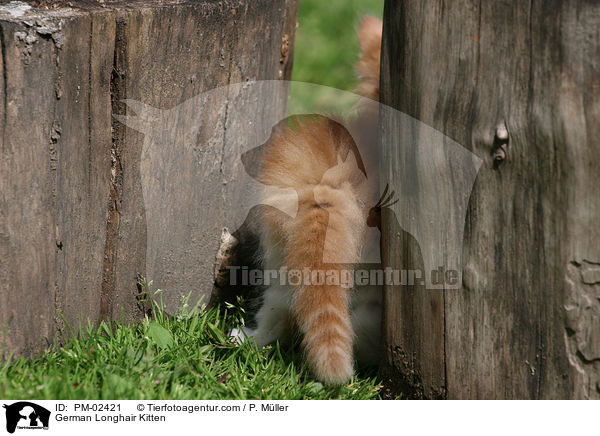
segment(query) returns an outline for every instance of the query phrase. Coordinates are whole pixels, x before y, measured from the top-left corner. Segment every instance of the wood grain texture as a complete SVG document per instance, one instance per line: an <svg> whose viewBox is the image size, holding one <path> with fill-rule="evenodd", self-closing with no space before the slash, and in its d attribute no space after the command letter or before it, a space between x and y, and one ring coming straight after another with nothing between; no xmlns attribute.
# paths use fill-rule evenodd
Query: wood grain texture
<svg viewBox="0 0 600 436"><path fill-rule="evenodd" d="M484 160L469 202L463 247L463 285L461 290L445 290L436 297L425 291L413 301L404 293L386 289L387 375L395 381L420 373L423 382L444 391L447 398L600 398L600 286L598 275L600 260L600 168L594 163L600 153L600 13L599 3L580 0L558 1L407 1L386 3L382 67L382 101L418 119L453 139ZM495 125L505 122L510 137L506 158L499 166L493 163ZM398 243L390 241L388 263L392 266L400 266L406 257ZM382 171L397 171L402 163L384 160ZM404 368L395 356L398 350L413 357ZM426 303L442 299L443 309L434 311ZM394 126L384 126L389 137L386 144L394 143ZM406 314L405 304L410 304L412 314ZM381 150L389 156L394 150Z"/></svg>
<svg viewBox="0 0 600 436"><path fill-rule="evenodd" d="M254 105L226 89L202 101L196 99L197 95L215 88L251 80L289 79L291 58L281 59L282 45L285 35L292 39L295 21L295 2L283 1L275 5L270 1L246 2L238 0L182 9L174 9L155 16L143 9L121 13L117 21L118 32L122 32L121 57L117 69L124 78L124 98L135 100L164 111L183 104L186 120L169 129L172 136L167 142L175 151L185 144L197 113L206 119L196 136L200 163L179 168L172 176L185 181L197 180L198 184L172 192L168 200L171 210L163 216L156 213L157 201L144 201L140 160L142 152L150 136L120 125L113 128L125 137L117 143L119 166L122 170L119 225L115 240L114 300L110 305L124 307L123 302L135 298L135 275L148 268L156 288L168 289L164 296L168 309L173 310L179 306L181 295L191 292L193 301L210 293L214 279L214 263L226 214L236 207L235 198L227 187L235 186L240 169L233 166L235 159L239 159L244 143L239 140L239 134L250 138L252 126L245 125L247 114L243 109L245 103L255 112ZM262 110L285 114L288 100L286 96ZM127 115L134 112L119 103L114 113ZM183 230L177 220L191 222ZM165 170L151 165L145 171ZM181 236L181 231L187 232L190 241ZM132 320L136 313L130 313L125 317ZM204 29L198 38L199 27ZM196 176L201 171L201 180Z"/></svg>
<svg viewBox="0 0 600 436"><path fill-rule="evenodd" d="M0 340L4 350L30 354L47 345L60 325L57 308L74 327L80 319L121 318L122 310L127 321L140 318L145 308L137 300L136 274L146 274L147 233L141 183L140 158L143 134L127 127L113 117L132 111L121 100L134 99L159 108L170 108L208 89L248 79L290 79L292 57L290 49L282 59L282 45L285 38L292 45L295 27L296 2L292 0L260 1L233 0L220 2L204 1L185 2L145 1L113 2L74 2L73 8L31 9L19 17L0 6L1 59L0 70ZM207 241L198 241L201 248L192 260L212 271L221 231L222 196L220 178L217 187L196 192L216 207L203 218ZM214 109L211 135L223 138L210 153L218 160L228 150L223 141L227 114L207 106L206 113ZM197 297L211 293L212 274L184 276L183 283ZM274 109L285 113L285 100L274 105Z"/></svg>

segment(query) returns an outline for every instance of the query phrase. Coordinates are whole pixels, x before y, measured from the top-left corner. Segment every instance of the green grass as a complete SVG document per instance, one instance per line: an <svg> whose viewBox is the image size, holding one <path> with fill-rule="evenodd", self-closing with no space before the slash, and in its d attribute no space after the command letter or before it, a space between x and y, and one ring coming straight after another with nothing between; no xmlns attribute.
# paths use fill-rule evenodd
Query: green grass
<svg viewBox="0 0 600 436"><path fill-rule="evenodd" d="M66 342L62 347L56 345L39 357L31 359L26 358L8 359L0 368L0 398L12 399L379 399L380 384L375 375L365 375L339 387L325 386L315 380L303 365L301 357L293 349L284 350L277 344L259 350L252 341L240 345L232 344L225 333L243 321L244 309L231 306L225 311L186 307L174 316L167 316L160 305L154 304L154 317L132 325L102 323L96 326L88 325L75 338L70 328L64 333Z"/></svg>
<svg viewBox="0 0 600 436"><path fill-rule="evenodd" d="M381 18L383 11L383 0L299 0L298 23L294 52L294 66L292 76L292 81L308 82L352 92L356 84L354 65L358 59L359 49L357 30L362 16L369 14ZM291 111L299 108L336 109L339 104L340 94L323 88L308 93L305 87L292 84L290 102Z"/></svg>

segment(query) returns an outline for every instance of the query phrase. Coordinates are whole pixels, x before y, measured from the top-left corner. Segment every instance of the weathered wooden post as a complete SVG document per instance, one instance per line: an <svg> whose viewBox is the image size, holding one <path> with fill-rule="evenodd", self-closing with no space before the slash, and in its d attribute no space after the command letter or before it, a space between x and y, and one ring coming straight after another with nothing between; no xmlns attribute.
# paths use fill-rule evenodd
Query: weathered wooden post
<svg viewBox="0 0 600 436"><path fill-rule="evenodd" d="M133 113L122 100L131 99L165 110L212 88L248 80L289 79L296 18L296 0L241 0L181 2L175 1L145 1L107 2L42 2L48 9L33 8L25 3L16 2L0 4L0 37L1 41L0 88L0 341L7 349L31 354L50 341L59 323L58 308L75 327L79 319L120 318L123 309L126 320L134 320L142 314L136 300L136 275L146 269L146 226L139 167L143 134L125 126L113 116ZM204 222L208 243L196 244L201 265L214 263L221 227L219 211L228 204L213 204ZM188 289L197 297L211 292L212 276L207 273L190 281ZM214 109L210 137L228 129L227 111L204 106L207 113ZM224 142L205 141L217 157L232 152ZM285 115L286 100L272 102L272 107ZM219 190L221 186L208 183L204 190ZM199 138L210 133L199 131Z"/></svg>
<svg viewBox="0 0 600 436"><path fill-rule="evenodd" d="M425 2L410 0L386 2L382 67L382 101L433 127L483 159L471 196L464 228L462 289L386 291L386 380L409 397L477 398L600 398L600 166L596 164L600 151L600 3L579 0L538 2L500 1ZM412 255L389 231L392 224L388 218L385 250L387 264L400 269ZM388 160L394 150L383 148L383 172L394 174L406 163ZM384 146L391 147L398 133L391 125L384 125ZM452 181L439 179L440 187Z"/></svg>

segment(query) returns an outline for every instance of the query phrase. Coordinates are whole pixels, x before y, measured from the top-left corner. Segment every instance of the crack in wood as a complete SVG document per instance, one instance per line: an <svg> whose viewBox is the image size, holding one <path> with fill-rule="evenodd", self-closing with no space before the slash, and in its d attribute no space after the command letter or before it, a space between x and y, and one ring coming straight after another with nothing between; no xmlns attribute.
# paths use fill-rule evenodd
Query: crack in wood
<svg viewBox="0 0 600 436"><path fill-rule="evenodd" d="M110 190L106 223L106 239L104 252L102 285L101 290L99 315L101 319L111 319L113 309L113 295L115 291L115 265L117 257L117 239L120 221L120 204L122 197L123 169L121 161L121 152L125 144L125 126L113 117L112 123L111 169ZM126 95L126 88L125 67L127 48L125 33L127 22L123 19L117 19L115 30L114 58L110 84L111 114L122 114L126 113L126 107L122 101Z"/></svg>

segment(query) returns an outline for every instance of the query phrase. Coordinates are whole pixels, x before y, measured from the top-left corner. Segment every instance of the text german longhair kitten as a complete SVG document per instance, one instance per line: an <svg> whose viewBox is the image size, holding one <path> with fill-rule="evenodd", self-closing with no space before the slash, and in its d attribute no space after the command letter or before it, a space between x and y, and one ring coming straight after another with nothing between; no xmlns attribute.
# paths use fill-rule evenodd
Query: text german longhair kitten
<svg viewBox="0 0 600 436"><path fill-rule="evenodd" d="M324 116L303 116L290 119L272 135L261 164L259 179L263 185L294 189L296 195L279 194L276 198L263 198L262 203L277 206L262 208L257 221L260 244L260 264L266 270L325 271L351 269L360 262L368 227L378 227L377 179L367 177L364 164L351 135L341 124ZM316 283L282 284L278 281L267 288L262 297L262 304L256 315L256 329L236 328L230 333L239 340L254 339L259 347L294 334L300 336L307 363L319 380L332 384L345 382L353 375L355 358L366 363L376 363L378 359L381 315L381 288L377 286L349 289L341 285L321 280ZM359 78L358 93L375 100L379 99L379 69L382 22L367 16L360 25L359 34L361 56L356 68ZM296 202L298 206L295 219L281 212ZM374 113L363 113L373 122Z"/></svg>

